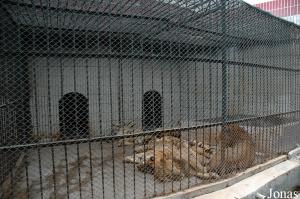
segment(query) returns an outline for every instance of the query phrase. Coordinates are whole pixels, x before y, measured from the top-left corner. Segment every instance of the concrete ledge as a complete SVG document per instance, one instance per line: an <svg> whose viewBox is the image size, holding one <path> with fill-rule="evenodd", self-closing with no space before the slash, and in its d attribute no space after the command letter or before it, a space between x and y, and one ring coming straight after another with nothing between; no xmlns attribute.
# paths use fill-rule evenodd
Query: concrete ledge
<svg viewBox="0 0 300 199"><path fill-rule="evenodd" d="M280 193L281 190L286 192L292 190L295 186L299 185L300 181L299 177L300 175L300 162L293 160L287 160L268 169L244 180L230 187L208 194L197 197L195 198L200 199L214 199L218 198L227 199L245 199L268 198L275 198L274 196L275 192Z"/></svg>
<svg viewBox="0 0 300 199"><path fill-rule="evenodd" d="M217 182L209 184L203 185L188 189L165 196L157 197L157 199L176 199L187 198L191 198L199 196L217 191L226 188L235 184L243 180L260 172L276 165L287 160L287 157L288 156L284 155L277 158L271 160L263 164L257 165L251 168L250 168L243 172L238 174L234 177ZM217 198L221 198L219 197L214 197ZM223 198L225 197L220 197Z"/></svg>

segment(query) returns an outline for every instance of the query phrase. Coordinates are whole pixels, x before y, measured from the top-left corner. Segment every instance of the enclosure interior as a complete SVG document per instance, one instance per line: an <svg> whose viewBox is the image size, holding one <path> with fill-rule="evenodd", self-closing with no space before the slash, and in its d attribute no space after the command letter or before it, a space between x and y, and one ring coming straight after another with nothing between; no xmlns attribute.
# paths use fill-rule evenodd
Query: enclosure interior
<svg viewBox="0 0 300 199"><path fill-rule="evenodd" d="M269 156L257 157L255 164L261 163L293 148L299 141L299 89L300 28L237 0L184 1L144 0L116 1L104 1L4 0L0 5L0 103L0 182L6 182L9 177L8 198L18 198L20 193L31 198L64 198L68 196L72 198L137 198L150 197L170 193L207 182L194 177L187 177L179 181L159 182L152 175L139 172L134 165L122 162L125 156L133 154L136 146L120 146L120 141L133 136L137 139L146 135L156 136L171 131L179 132L185 140L191 141L204 134L203 128L209 129L206 133L217 131L222 125L233 122L247 130L254 140L258 137L264 149L255 153L267 152Z"/></svg>

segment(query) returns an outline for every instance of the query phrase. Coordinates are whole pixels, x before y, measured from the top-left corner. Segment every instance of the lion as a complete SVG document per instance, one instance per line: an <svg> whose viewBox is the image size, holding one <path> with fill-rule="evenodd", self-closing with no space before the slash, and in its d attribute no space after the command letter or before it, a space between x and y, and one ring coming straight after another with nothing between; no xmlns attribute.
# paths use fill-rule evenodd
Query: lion
<svg viewBox="0 0 300 199"><path fill-rule="evenodd" d="M255 149L256 145L253 140L250 134L245 130L237 124L227 124L227 125L215 127L205 128L201 130L198 130L197 140L203 141L199 142L194 141L194 144L201 145L197 151L208 158L209 158L209 163L208 167L210 172L216 172L222 175L234 169L243 169L251 167L255 159ZM222 150L224 157L222 158Z"/></svg>
<svg viewBox="0 0 300 199"><path fill-rule="evenodd" d="M182 140L176 137L170 136L164 136L164 137L151 140L148 144L147 151L142 152L135 155L140 157L140 154L144 154L145 159L143 163L139 162L138 166L137 166L140 171L153 174L156 180L160 181L175 180L179 180L186 176L195 176L204 179L214 178L218 178L218 175L212 172L208 172L208 168L206 166L209 162L209 155L203 155L209 151L204 149L199 145L193 145L185 140ZM149 152L153 154L149 157Z"/></svg>
<svg viewBox="0 0 300 199"><path fill-rule="evenodd" d="M155 179L162 182L165 181L181 180L183 178L187 176L195 176L204 179L218 178L218 175L215 173L209 172L207 167L203 166L201 158L196 159L193 155L193 150L190 150L190 158L187 158L188 155L184 152L180 153L179 149L173 149L167 148L163 150L160 148L153 152L153 154L149 159L145 161L145 164L141 164L137 166L140 171L153 174Z"/></svg>
<svg viewBox="0 0 300 199"><path fill-rule="evenodd" d="M205 142L198 142L195 140L191 142L181 138L166 135L160 138L156 138L151 140L142 147L135 149L135 157L129 156L127 158L127 162L136 163L139 170L143 172L152 173L157 180L161 181L181 179L185 176L196 176L203 179L208 179L217 178L233 170L249 168L252 165L255 159L255 145L252 141L251 136L241 127L235 124L230 124L223 127L221 133L216 134L215 140L215 144L213 145L205 139L202 140Z"/></svg>
<svg viewBox="0 0 300 199"><path fill-rule="evenodd" d="M138 153L151 150L155 151L156 150L161 149L163 150L167 148L171 148L174 152L174 149L180 151L180 155L187 159L191 156L196 158L200 158L205 161L201 164L207 164L209 161L210 156L212 152L212 148L208 145L201 142L196 143L195 141L191 142L189 142L183 139L181 139L177 137L167 135L160 138L157 138L149 141L147 145L139 147L136 148L135 152Z"/></svg>
<svg viewBox="0 0 300 199"><path fill-rule="evenodd" d="M231 171L245 169L251 167L255 159L255 145L250 135L242 128L236 124L230 124L223 127L221 134L217 138L217 149L213 155L209 164L209 172L216 172L222 175ZM221 157L223 153L223 158Z"/></svg>

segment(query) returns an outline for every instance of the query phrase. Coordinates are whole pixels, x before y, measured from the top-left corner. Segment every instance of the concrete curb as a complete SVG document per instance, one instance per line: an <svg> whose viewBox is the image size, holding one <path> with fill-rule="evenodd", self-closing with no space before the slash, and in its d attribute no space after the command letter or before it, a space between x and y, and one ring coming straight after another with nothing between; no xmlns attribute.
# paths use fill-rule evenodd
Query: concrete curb
<svg viewBox="0 0 300 199"><path fill-rule="evenodd" d="M292 190L295 186L299 185L300 167L300 162L293 160L287 160L285 161L265 170L227 188L211 193L197 197L195 199L214 199L218 198L227 199L256 199L279 198L291 198L292 194Z"/></svg>
<svg viewBox="0 0 300 199"><path fill-rule="evenodd" d="M220 190L233 185L243 180L260 172L276 165L286 160L288 156L284 155L277 158L271 160L263 164L258 165L248 169L246 171L242 172L231 178L227 179L217 182L205 185L203 185L192 188L182 191L171 194L166 196L156 197L156 199L184 199L191 198L199 196L213 192Z"/></svg>
<svg viewBox="0 0 300 199"><path fill-rule="evenodd" d="M300 147L297 148L293 150L288 153L288 159L293 159L297 157L298 156L300 156Z"/></svg>

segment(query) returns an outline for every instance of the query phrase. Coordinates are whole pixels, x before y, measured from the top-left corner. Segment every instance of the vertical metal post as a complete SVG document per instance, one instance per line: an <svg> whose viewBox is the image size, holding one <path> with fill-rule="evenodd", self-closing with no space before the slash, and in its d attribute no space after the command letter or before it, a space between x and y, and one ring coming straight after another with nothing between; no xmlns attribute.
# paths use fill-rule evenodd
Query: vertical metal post
<svg viewBox="0 0 300 199"><path fill-rule="evenodd" d="M221 0L221 17L222 37L222 44L221 48L222 58L222 133L224 133L224 125L227 119L227 74L226 55L226 12L226 1L228 0ZM224 162L225 158L225 148L222 142L221 145L221 161Z"/></svg>
<svg viewBox="0 0 300 199"><path fill-rule="evenodd" d="M221 48L222 52L222 123L226 122L227 114L227 74L226 55L226 41L225 43L226 37L226 17L225 13L226 11L226 1L228 0L221 0L221 12L222 12L221 16L222 34L222 39L223 43Z"/></svg>

